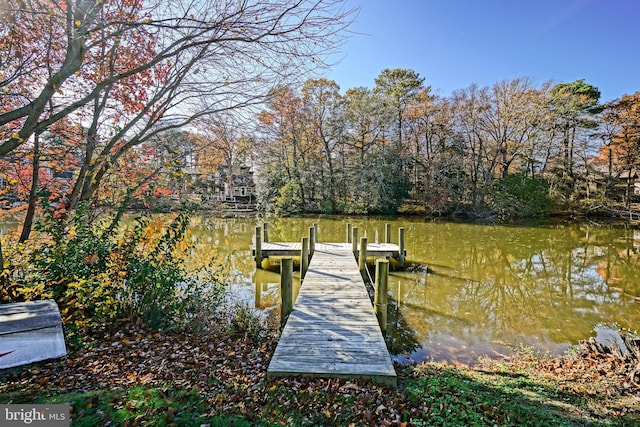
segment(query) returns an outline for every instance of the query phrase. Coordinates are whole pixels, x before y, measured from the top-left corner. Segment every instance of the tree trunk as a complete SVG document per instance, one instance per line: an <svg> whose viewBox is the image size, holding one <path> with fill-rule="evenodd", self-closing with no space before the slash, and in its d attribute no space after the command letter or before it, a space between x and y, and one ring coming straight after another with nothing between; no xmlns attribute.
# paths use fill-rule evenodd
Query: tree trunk
<svg viewBox="0 0 640 427"><path fill-rule="evenodd" d="M32 171L32 181L28 199L28 204L22 229L21 234L19 238L19 242L22 243L28 240L32 229L37 200L39 175L40 153L40 146L39 141L40 134L36 133L34 136Z"/></svg>
<svg viewBox="0 0 640 427"><path fill-rule="evenodd" d="M328 184L329 187L328 190L329 199L331 204L331 211L335 210L336 203L335 190L334 167L331 154L331 150L329 144L329 142L321 131L321 137L323 141L324 149L326 154L328 170L329 175Z"/></svg>
<svg viewBox="0 0 640 427"><path fill-rule="evenodd" d="M2 247L2 241L0 238L0 286L5 289L7 288L7 279L4 273L4 259Z"/></svg>
<svg viewBox="0 0 640 427"><path fill-rule="evenodd" d="M568 127L565 127L563 136L564 154L563 158L564 156L563 175L566 177L569 173L569 131Z"/></svg>

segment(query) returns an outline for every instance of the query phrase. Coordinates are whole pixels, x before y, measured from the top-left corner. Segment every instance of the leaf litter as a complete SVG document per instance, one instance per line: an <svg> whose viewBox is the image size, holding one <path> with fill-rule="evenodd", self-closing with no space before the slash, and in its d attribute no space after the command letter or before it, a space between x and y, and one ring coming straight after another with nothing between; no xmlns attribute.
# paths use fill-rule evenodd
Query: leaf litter
<svg viewBox="0 0 640 427"><path fill-rule="evenodd" d="M98 394L86 399L84 408L73 407L74 416L78 417L88 408L106 405L112 408L135 409L141 407L146 395L132 400L126 392L138 387L156 390L165 402L183 398L177 391L196 393L205 409L186 407L182 410L199 411L201 417L233 416L267 425L360 425L393 426L421 425L422 420L429 421L436 411L442 415L451 410L444 403L433 404L424 390L421 402L405 392L405 385L423 375L438 375L437 371L419 366L396 366L399 382L398 389L366 380L294 377L271 379L266 378L267 368L279 336L279 331L265 329L256 334L231 336L218 334L163 333L150 331L134 324L117 331L105 329L100 332L101 340L85 349L74 351L64 360L41 362L35 365L0 375L0 403L23 403L31 399L104 390L111 391L109 402L103 402ZM560 392L569 393L591 399L589 406L594 418L627 416L634 420L640 419L640 387L635 377L629 377L629 368L613 355L585 351L570 356L537 359L518 358L505 362L485 361L477 367L454 367L459 370L498 374L505 369L542 381L552 381ZM126 425L142 425L151 412L165 411L168 426L176 415L176 408L152 408L128 420ZM477 407L488 420L495 419L496 407L485 404ZM113 425L106 413L103 425Z"/></svg>

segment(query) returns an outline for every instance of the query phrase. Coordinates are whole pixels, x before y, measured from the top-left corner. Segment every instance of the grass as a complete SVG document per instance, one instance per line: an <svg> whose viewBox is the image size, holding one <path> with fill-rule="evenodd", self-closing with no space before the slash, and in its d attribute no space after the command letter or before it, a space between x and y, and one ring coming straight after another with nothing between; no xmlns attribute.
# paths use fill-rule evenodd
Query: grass
<svg viewBox="0 0 640 427"><path fill-rule="evenodd" d="M533 379L526 375L509 372L490 373L469 369L462 369L445 365L430 363L416 369L417 378L407 383L405 392L412 402L421 408L420 415L413 418L414 425L465 426L553 426L615 425L615 423L597 421L582 409L586 402L578 396L562 391L553 383Z"/></svg>
<svg viewBox="0 0 640 427"><path fill-rule="evenodd" d="M207 416L210 408L207 401L195 391L175 389L173 385L161 388L138 386L122 391L113 391L105 389L80 393L68 393L57 395L50 395L44 394L35 399L27 399L25 403L45 403L49 404L66 403L73 407L73 427L92 427L106 425L113 425L120 426L125 425L180 426L199 426L204 424L223 427L231 425L240 426L269 425L265 423L256 423L237 416L229 415ZM18 396L14 395L14 403L24 400Z"/></svg>

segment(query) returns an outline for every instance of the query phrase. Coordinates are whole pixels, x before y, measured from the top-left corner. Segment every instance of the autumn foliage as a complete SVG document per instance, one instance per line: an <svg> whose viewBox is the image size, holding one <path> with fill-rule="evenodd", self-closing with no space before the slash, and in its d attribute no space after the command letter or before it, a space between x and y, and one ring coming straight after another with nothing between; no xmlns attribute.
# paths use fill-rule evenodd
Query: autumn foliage
<svg viewBox="0 0 640 427"><path fill-rule="evenodd" d="M153 222L141 217L135 218L129 226L122 224L122 213L94 222L84 206L78 209L68 225L70 229L56 217L55 209L45 202L45 220L39 225L37 237L25 243L5 248L7 283L0 292L0 303L54 298L59 305L68 342L74 346L81 345L83 339L91 336L94 328L116 321L138 321L154 329L179 329L188 324L190 329L208 328L208 316L212 317L220 301L224 287L215 275L212 260L197 268L188 268L184 265L189 246L185 238L190 217L188 213L180 214L169 223Z"/></svg>
<svg viewBox="0 0 640 427"><path fill-rule="evenodd" d="M302 1L292 5L282 0L272 0L251 4L207 0L195 3L152 0L71 0L60 2L29 0L1 9L0 21L0 159L13 165L1 168L3 188L13 202L27 202L25 230L35 215L37 193L51 181L50 174L65 174L67 181L64 189L50 188L64 198L68 216L82 201L98 205L104 202L101 189L116 182L127 182L119 197L142 190L151 195L164 193L164 183L149 191L145 190L162 170L146 165L134 172L122 170L137 167L136 159L145 157L164 136L187 126L192 133L205 133L193 128L196 123L205 129L208 118L221 113L249 107L264 100L270 82L297 77L288 75L287 69L303 70L321 66L348 24L351 12L341 9L339 0ZM49 157L46 166L38 164L40 153L49 150L66 151L70 143L76 144L73 167L64 156L55 167ZM66 126L75 137L49 138L58 132ZM49 146L38 147L45 137ZM28 182L30 166L32 179Z"/></svg>

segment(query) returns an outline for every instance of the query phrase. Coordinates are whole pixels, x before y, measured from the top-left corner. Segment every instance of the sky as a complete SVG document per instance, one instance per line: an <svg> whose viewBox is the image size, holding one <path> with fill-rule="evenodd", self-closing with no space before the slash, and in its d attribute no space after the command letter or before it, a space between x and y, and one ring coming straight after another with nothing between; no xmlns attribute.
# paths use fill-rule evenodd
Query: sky
<svg viewBox="0 0 640 427"><path fill-rule="evenodd" d="M601 102L606 102L640 90L640 0L346 0L346 8L360 8L356 21L349 27L350 35L325 77L339 83L342 92L357 86L375 87L374 79L386 68L406 68L416 71L437 95L449 96L454 90L468 88L473 82L481 87L520 77L530 77L538 87L550 79L553 83L572 82L581 78L601 91Z"/></svg>

